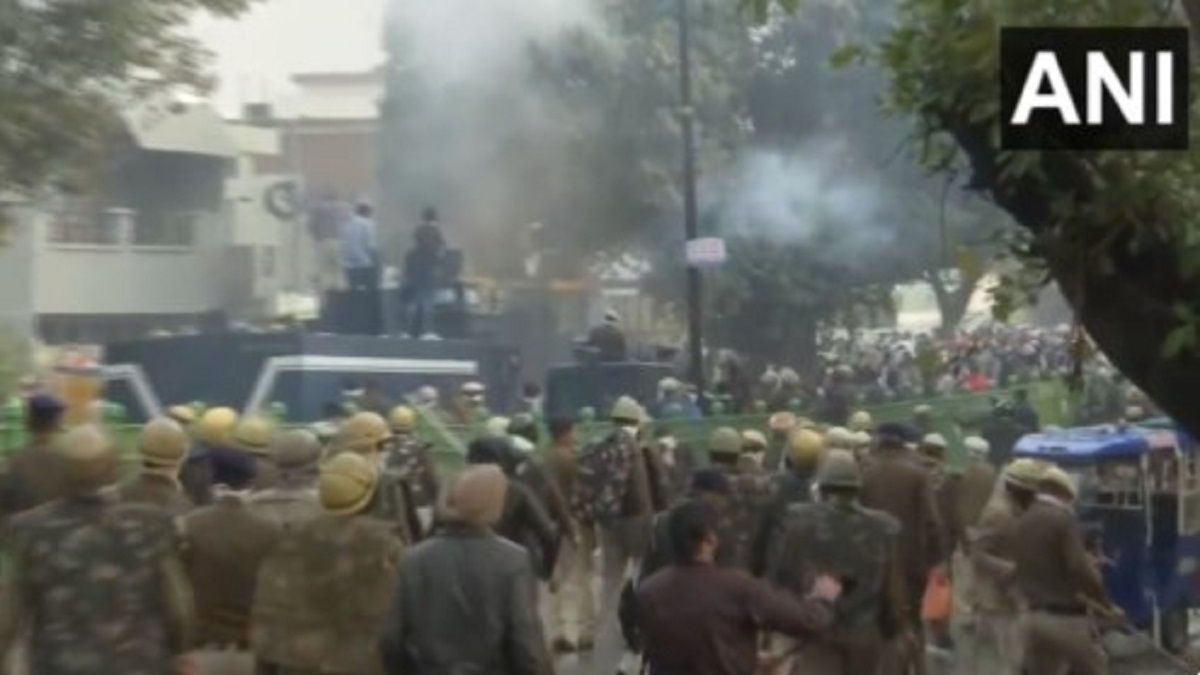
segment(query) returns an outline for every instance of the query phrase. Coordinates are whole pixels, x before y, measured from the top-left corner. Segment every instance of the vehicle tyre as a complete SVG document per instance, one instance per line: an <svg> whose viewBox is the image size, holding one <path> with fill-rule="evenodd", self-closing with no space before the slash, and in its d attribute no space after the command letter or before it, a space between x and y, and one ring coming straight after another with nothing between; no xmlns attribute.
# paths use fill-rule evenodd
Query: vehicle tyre
<svg viewBox="0 0 1200 675"><path fill-rule="evenodd" d="M1163 612L1161 619L1161 645L1163 649L1172 654L1182 654L1190 645L1189 622L1189 616L1187 608L1179 607Z"/></svg>

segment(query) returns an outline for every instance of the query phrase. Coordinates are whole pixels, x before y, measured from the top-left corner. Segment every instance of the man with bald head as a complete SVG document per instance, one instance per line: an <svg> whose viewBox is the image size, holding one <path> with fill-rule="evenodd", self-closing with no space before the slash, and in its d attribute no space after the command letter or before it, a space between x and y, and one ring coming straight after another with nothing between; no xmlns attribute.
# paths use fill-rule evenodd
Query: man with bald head
<svg viewBox="0 0 1200 675"><path fill-rule="evenodd" d="M469 466L452 484L440 503L442 529L406 553L402 564L397 594L381 643L386 673L393 675L420 672L503 672L512 675L544 675L553 671L537 606L536 578L528 553L520 546L496 535L493 529L501 518L509 482L500 468L492 463Z"/></svg>

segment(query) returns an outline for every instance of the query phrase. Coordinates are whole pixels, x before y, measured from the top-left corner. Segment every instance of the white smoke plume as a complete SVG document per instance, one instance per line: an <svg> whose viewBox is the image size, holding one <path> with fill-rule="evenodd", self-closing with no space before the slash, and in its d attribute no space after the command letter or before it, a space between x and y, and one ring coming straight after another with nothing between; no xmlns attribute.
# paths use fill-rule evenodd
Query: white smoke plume
<svg viewBox="0 0 1200 675"><path fill-rule="evenodd" d="M829 254L848 261L868 254L894 242L896 228L887 220L896 210L889 207L889 191L877 175L848 164L845 141L825 138L811 141L790 150L752 150L740 159L729 181L713 195L719 231L726 236L758 236L782 243L820 245Z"/></svg>

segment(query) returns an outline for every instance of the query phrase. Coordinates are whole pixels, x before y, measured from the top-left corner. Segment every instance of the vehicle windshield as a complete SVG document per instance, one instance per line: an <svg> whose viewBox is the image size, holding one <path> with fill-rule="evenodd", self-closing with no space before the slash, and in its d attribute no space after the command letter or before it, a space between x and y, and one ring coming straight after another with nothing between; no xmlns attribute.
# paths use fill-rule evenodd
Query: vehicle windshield
<svg viewBox="0 0 1200 675"><path fill-rule="evenodd" d="M1144 494L1141 468L1136 460L1108 460L1090 464L1063 467L1066 472L1073 477L1078 488L1078 502L1083 505L1117 508L1142 508L1144 501Z"/></svg>

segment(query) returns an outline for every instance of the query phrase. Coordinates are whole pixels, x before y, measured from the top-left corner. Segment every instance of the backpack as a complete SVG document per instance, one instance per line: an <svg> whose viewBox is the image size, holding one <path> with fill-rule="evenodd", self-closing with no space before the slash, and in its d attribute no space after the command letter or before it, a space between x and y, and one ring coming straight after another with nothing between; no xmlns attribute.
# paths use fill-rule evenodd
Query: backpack
<svg viewBox="0 0 1200 675"><path fill-rule="evenodd" d="M616 430L601 439L585 446L577 461L578 482L575 497L575 510L584 522L606 525L624 516L623 508L631 476L633 455L628 449L628 443L620 430Z"/></svg>

